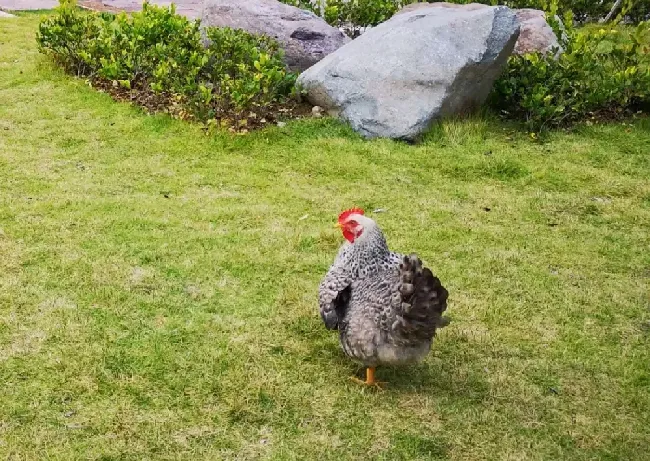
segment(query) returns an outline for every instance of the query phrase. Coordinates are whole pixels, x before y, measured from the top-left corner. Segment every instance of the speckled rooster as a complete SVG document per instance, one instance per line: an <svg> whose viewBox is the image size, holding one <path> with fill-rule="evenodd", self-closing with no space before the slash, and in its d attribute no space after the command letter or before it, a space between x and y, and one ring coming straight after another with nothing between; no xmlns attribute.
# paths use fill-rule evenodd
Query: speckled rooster
<svg viewBox="0 0 650 461"><path fill-rule="evenodd" d="M441 283L414 253L407 256L390 251L382 232L374 220L365 216L362 209L351 209L340 214L337 224L346 240L340 248L335 260L320 285L319 292L320 314L327 328L339 331L341 345L344 352L354 360L362 363L366 368L366 381L351 378L361 384L378 386L375 376L375 367L379 365L393 365L421 361L429 352L436 329L447 325L449 320L441 316L446 309L448 293Z"/></svg>

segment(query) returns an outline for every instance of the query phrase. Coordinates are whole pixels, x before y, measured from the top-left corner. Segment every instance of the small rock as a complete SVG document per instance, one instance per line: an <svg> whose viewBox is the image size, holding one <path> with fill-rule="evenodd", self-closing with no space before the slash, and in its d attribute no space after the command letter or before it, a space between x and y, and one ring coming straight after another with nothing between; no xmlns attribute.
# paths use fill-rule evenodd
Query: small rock
<svg viewBox="0 0 650 461"><path fill-rule="evenodd" d="M190 284L185 287L185 291L191 298L196 300L200 297L201 293L201 292L200 288L195 285Z"/></svg>
<svg viewBox="0 0 650 461"><path fill-rule="evenodd" d="M64 413L64 417L68 418L73 416L77 413L75 412L77 411L71 410Z"/></svg>
<svg viewBox="0 0 650 461"><path fill-rule="evenodd" d="M73 430L77 430L82 429L86 426L84 426L80 424L69 424L65 426L68 429Z"/></svg>
<svg viewBox="0 0 650 461"><path fill-rule="evenodd" d="M286 126L286 123L281 121L279 121L278 123L277 121L277 126L281 128Z"/></svg>
<svg viewBox="0 0 650 461"><path fill-rule="evenodd" d="M135 266L132 270L130 279L132 284L139 284L143 282L149 275L149 273L145 268Z"/></svg>
<svg viewBox="0 0 650 461"><path fill-rule="evenodd" d="M315 117L321 117L322 115L322 108L319 106L314 106L312 109L312 116Z"/></svg>
<svg viewBox="0 0 650 461"><path fill-rule="evenodd" d="M602 203L607 203L611 202L611 198L609 197L601 197L595 196L597 197L591 197L591 200L595 202Z"/></svg>

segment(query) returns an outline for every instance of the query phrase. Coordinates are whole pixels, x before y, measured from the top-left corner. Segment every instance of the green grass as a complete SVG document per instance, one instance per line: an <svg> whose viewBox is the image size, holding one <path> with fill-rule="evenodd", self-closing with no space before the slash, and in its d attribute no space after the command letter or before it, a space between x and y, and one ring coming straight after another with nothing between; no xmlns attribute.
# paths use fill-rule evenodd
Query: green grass
<svg viewBox="0 0 650 461"><path fill-rule="evenodd" d="M488 118L443 123L418 147L387 141L365 142L334 120L306 120L246 136L206 135L197 126L143 113L62 74L37 53L34 40L38 14L0 22L0 459L250 459L645 460L650 442L650 121L582 128L573 133L555 133L541 145ZM347 378L358 370L341 352L335 335L324 329L317 314L316 290L342 239L332 225L339 211L353 205L387 210L376 216L394 250L419 252L449 287L452 325L442 331L426 362L406 369L379 369L377 378L390 382L384 393L361 389Z"/></svg>

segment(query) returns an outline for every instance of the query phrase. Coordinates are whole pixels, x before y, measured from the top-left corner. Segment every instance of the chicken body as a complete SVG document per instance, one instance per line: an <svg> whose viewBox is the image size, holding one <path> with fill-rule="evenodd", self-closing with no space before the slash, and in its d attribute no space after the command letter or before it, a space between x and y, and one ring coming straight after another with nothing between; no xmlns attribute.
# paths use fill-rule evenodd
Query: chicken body
<svg viewBox="0 0 650 461"><path fill-rule="evenodd" d="M446 309L448 292L415 255L406 256L389 250L382 232L372 219L362 216L354 216L355 221L364 229L354 241L344 243L320 286L319 297L321 316L327 328L338 329L342 348L349 357L363 364L371 371L374 381L374 367L381 365L394 365L422 360L429 352L436 328L445 324L442 314Z"/></svg>
<svg viewBox="0 0 650 461"><path fill-rule="evenodd" d="M402 261L403 256L389 251L385 238L376 223L373 227L365 229L363 238L357 239L354 243L346 242L341 246L334 262L320 285L319 292L320 313L325 324L328 329L337 329L342 306L348 303L342 302L349 294L352 283L381 274L386 274L397 269Z"/></svg>

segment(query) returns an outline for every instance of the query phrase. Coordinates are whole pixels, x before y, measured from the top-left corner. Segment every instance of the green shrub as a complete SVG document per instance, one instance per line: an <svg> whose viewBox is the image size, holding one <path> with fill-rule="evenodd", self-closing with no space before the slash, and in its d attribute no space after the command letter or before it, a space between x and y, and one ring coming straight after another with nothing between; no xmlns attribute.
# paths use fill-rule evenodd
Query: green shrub
<svg viewBox="0 0 650 461"><path fill-rule="evenodd" d="M632 23L636 24L645 20L650 20L650 0L637 0L629 2L631 3L625 13L625 17Z"/></svg>
<svg viewBox="0 0 650 461"><path fill-rule="evenodd" d="M48 54L69 72L114 84L130 90L160 95L175 107L182 105L182 113L203 120L218 117L238 118L243 113L257 107L282 103L294 92L296 75L286 70L278 44L270 38L253 35L240 30L208 27L204 31L209 45L204 46L200 23L175 14L174 6L168 9L144 4L142 11L129 15L122 13L117 15L81 12L72 0L62 0L56 14L40 23L37 38L40 51Z"/></svg>
<svg viewBox="0 0 650 461"><path fill-rule="evenodd" d="M480 3L497 4L502 4L514 8L533 8L548 11L554 4L561 14L571 12L574 20L580 22L597 21L603 18L608 14L616 0L558 0L557 2L554 0L502 0L498 1L486 0L479 0ZM650 0L624 0L615 15L622 11L626 13L631 21L637 23L643 20L646 15L650 12ZM464 1L458 2L451 0L455 3L464 3Z"/></svg>
<svg viewBox="0 0 650 461"><path fill-rule="evenodd" d="M39 48L41 52L50 54L59 65L69 72L79 75L86 75L93 71L93 64L89 58L87 51L91 48L99 36L101 28L97 17L81 14L77 9L74 0L62 0L56 15L49 19L40 23L37 38Z"/></svg>
<svg viewBox="0 0 650 461"><path fill-rule="evenodd" d="M173 4L170 9L160 8L144 3L142 11L128 15L121 13L105 20L100 28L100 34L87 51L95 62L97 76L110 80L116 80L129 87L140 84L149 84L154 91L165 90L178 94L188 90L194 90L198 73L205 62L199 25L181 16L175 14ZM186 88L189 83L192 88Z"/></svg>
<svg viewBox="0 0 650 461"><path fill-rule="evenodd" d="M362 28L376 25L387 20L405 5L419 1L420 0L316 0L312 2L308 0L280 0L285 3L301 8L310 10L321 16L331 25L343 28L348 35L356 37ZM476 2L491 5L504 5L513 8L533 8L548 11L552 4L557 4L557 10L561 13L572 12L574 19L580 22L595 21L605 17L614 4L615 0L605 0L599 1L589 0L535 0L449 0L450 3L463 4ZM650 11L650 0L624 0L621 10L629 21L636 23L648 18Z"/></svg>
<svg viewBox="0 0 650 461"><path fill-rule="evenodd" d="M241 31L228 28L208 28L207 37L210 43L207 52L209 59L209 65L204 67L206 74L207 80L224 95L228 98L227 104L241 110L254 104L259 105L264 104L269 98L274 99L273 95L289 95L293 90L297 75L287 72L281 58L281 51L276 41L264 36L255 36Z"/></svg>
<svg viewBox="0 0 650 461"><path fill-rule="evenodd" d="M316 0L312 2L308 0L279 0L284 3L304 9L312 11L323 18L332 26L343 28L348 35L355 37L359 34L360 29L370 26L374 26L385 21L391 17L401 8L408 3L412 3L418 0Z"/></svg>
<svg viewBox="0 0 650 461"><path fill-rule="evenodd" d="M324 17L327 22L338 27L342 27L350 36L355 37L358 35L361 28L379 24L389 19L400 9L406 4L411 3L411 1L405 0L328 0L324 9Z"/></svg>
<svg viewBox="0 0 650 461"><path fill-rule="evenodd" d="M562 44L565 50L556 60L551 54L545 56L538 53L510 57L506 72L496 81L491 103L509 117L524 121L529 129L536 131L569 124L594 117L618 115L650 102L650 28L647 23L641 23L631 30L615 26L596 30L585 29L576 31L568 19L565 23L565 39Z"/></svg>
<svg viewBox="0 0 650 461"><path fill-rule="evenodd" d="M309 0L279 0L283 3L303 9L313 11L319 13L320 4L323 3L323 0L320 0L312 2Z"/></svg>

